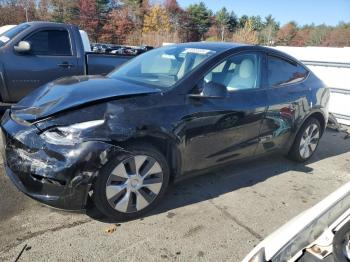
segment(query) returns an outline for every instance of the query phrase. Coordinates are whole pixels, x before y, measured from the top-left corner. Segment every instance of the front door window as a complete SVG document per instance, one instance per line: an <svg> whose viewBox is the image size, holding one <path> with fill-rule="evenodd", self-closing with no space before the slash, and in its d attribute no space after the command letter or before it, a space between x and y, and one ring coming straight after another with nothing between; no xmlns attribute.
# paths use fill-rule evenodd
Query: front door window
<svg viewBox="0 0 350 262"><path fill-rule="evenodd" d="M214 82L226 86L227 90L230 92L241 90L245 90L257 88L259 87L260 73L260 54L248 53L250 54L245 54L235 55L226 60L222 62L209 72L204 78L205 83Z"/></svg>

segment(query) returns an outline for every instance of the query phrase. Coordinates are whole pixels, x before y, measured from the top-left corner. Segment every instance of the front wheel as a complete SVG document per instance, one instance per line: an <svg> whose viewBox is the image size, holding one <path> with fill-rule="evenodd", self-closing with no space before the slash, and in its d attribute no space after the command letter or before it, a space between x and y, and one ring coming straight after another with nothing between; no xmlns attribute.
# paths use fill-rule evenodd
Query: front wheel
<svg viewBox="0 0 350 262"><path fill-rule="evenodd" d="M313 118L308 118L299 131L296 137L293 145L289 153L289 157L293 160L300 162L304 162L311 158L318 146L321 136L321 128L320 123L317 119Z"/></svg>
<svg viewBox="0 0 350 262"><path fill-rule="evenodd" d="M169 169L168 164L164 156L156 149L150 145L141 145L128 148L132 155L127 157L121 161L111 160L101 171L94 185L94 201L97 208L108 217L121 221L138 218L156 206L163 196L167 188L169 181Z"/></svg>

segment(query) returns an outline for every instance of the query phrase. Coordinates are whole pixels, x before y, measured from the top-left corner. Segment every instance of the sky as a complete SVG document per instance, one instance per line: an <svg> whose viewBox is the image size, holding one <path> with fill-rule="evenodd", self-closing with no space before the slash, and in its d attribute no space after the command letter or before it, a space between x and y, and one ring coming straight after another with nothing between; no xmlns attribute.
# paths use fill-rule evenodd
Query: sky
<svg viewBox="0 0 350 262"><path fill-rule="evenodd" d="M230 11L234 11L237 16L248 15L259 15L263 18L269 14L272 14L276 19L282 25L290 21L296 21L300 25L315 23L316 25L324 23L328 25L337 25L339 21L350 22L350 0L202 0L206 5L209 8L215 12L225 6ZM178 0L178 3L185 8L191 4L200 2L200 0Z"/></svg>

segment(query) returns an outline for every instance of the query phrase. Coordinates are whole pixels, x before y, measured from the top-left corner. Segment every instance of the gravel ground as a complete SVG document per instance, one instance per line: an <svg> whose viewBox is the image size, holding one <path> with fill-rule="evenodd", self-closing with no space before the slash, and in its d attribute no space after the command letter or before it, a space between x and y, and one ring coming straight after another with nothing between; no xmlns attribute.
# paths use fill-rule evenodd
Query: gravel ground
<svg viewBox="0 0 350 262"><path fill-rule="evenodd" d="M92 211L87 214L63 212L51 209L36 202L25 196L16 189L5 175L1 165L0 172L0 261L14 261L26 245L19 261L183 261L240 261L257 243L300 212L312 206L350 179L350 139L344 140L344 135L328 130L323 138L316 154L307 164L298 164L290 161L281 156L271 156L248 163L231 166L217 172L189 179L171 187L161 205L145 218L120 224L109 223Z"/></svg>

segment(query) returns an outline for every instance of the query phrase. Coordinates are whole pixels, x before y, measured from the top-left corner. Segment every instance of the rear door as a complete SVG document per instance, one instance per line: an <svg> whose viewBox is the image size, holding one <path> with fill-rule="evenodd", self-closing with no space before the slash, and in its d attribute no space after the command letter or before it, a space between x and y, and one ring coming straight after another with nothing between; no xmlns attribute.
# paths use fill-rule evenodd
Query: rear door
<svg viewBox="0 0 350 262"><path fill-rule="evenodd" d="M209 71L202 81L209 82L214 82L226 86L228 93L227 98L188 98L187 104L189 112L184 130L186 139L185 143L183 167L185 172L204 169L205 168L215 166L254 155L257 146L261 124L265 114L266 106L266 96L265 91L261 88L261 68L263 61L261 53L257 52L244 52L230 57L221 62L213 69Z"/></svg>
<svg viewBox="0 0 350 262"><path fill-rule="evenodd" d="M8 59L4 61L6 73L6 82L10 92L10 97L11 101L17 101L36 88L46 83L61 77L82 74L81 70L78 66L78 60L76 51L73 45L72 37L67 29L63 27L58 27L56 28L51 27L47 28L42 28L35 31L24 37L22 40L28 41L31 45L31 51L27 54L22 54L16 53L13 49L14 59Z"/></svg>
<svg viewBox="0 0 350 262"><path fill-rule="evenodd" d="M265 67L267 80L265 84L268 101L268 106L265 120L263 122L261 133L260 143L257 153L262 153L273 150L284 148L289 141L294 130L296 121L304 117L309 108L307 97L311 90L304 84L304 80L308 77L308 71L301 65L285 57L283 57L277 54L267 54Z"/></svg>

